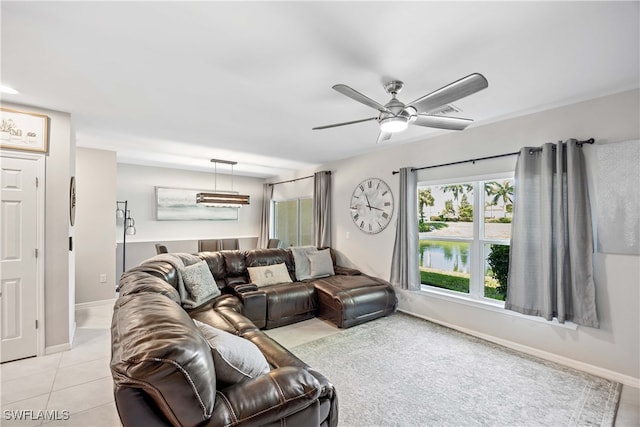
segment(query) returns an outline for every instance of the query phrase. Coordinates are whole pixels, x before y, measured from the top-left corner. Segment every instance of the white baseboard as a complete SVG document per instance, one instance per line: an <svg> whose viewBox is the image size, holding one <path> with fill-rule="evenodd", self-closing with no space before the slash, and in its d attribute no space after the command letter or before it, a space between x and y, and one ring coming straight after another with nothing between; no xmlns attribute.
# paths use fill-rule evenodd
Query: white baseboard
<svg viewBox="0 0 640 427"><path fill-rule="evenodd" d="M45 348L45 355L47 355L66 351L71 350L71 346L70 343L65 343L63 344L56 345L52 346L49 346Z"/></svg>
<svg viewBox="0 0 640 427"><path fill-rule="evenodd" d="M636 388L640 388L640 378L636 378L631 376L582 362L566 357L499 338L455 325L409 311L398 308L398 311L459 331L514 350L550 361L614 381Z"/></svg>
<svg viewBox="0 0 640 427"><path fill-rule="evenodd" d="M113 306L116 300L116 298L112 298L114 299L101 300L75 304L75 310L92 308L94 307Z"/></svg>

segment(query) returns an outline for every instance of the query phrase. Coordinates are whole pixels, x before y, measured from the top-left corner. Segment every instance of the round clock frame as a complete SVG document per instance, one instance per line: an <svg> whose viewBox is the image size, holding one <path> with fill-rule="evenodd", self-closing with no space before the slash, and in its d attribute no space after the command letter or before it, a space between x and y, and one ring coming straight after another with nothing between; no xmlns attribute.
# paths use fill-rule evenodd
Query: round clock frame
<svg viewBox="0 0 640 427"><path fill-rule="evenodd" d="M350 202L350 209L351 217L358 229L368 234L377 234L384 230L389 224L393 215L394 207L394 201L393 194L388 184L380 178L367 178L359 183L355 188L352 194Z"/></svg>

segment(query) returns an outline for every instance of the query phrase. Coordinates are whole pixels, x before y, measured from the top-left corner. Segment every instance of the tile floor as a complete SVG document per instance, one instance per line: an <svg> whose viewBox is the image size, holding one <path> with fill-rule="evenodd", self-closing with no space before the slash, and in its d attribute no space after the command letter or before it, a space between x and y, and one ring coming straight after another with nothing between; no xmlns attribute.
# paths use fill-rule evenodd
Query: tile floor
<svg viewBox="0 0 640 427"><path fill-rule="evenodd" d="M0 426L58 426L121 426L113 398L113 384L109 368L110 354L110 328L112 309L112 304L76 311L76 332L72 349L68 351L1 364L0 369L1 386L0 390L2 411L0 415ZM11 419L13 414L20 410L33 412L24 414L22 420ZM38 420L38 411L46 411ZM43 419L45 414L53 418Z"/></svg>
<svg viewBox="0 0 640 427"><path fill-rule="evenodd" d="M69 351L7 363L0 365L0 391L1 401L0 426L79 426L86 427L121 426L113 399L112 380L109 369L110 349L110 328L112 304L82 309L76 311L77 328L73 348ZM269 335L286 347L292 347L341 331L320 319L312 319L307 321L267 331ZM615 425L617 427L640 427L640 394L637 388L624 386ZM63 419L54 420L30 419L19 421L11 419L11 414L21 410L32 411L32 418L37 418L38 411L46 411Z"/></svg>

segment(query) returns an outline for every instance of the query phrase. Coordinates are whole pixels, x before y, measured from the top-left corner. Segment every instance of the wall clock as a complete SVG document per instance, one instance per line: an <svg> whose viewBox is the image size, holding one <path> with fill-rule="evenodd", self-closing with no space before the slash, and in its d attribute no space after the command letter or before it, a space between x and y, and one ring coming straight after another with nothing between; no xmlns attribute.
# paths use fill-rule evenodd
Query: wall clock
<svg viewBox="0 0 640 427"><path fill-rule="evenodd" d="M357 227L365 233L374 234L378 233L385 229L390 222L394 208L394 202L393 195L390 188L386 182L378 178L369 178L364 180L356 186L351 197L350 206L351 217Z"/></svg>

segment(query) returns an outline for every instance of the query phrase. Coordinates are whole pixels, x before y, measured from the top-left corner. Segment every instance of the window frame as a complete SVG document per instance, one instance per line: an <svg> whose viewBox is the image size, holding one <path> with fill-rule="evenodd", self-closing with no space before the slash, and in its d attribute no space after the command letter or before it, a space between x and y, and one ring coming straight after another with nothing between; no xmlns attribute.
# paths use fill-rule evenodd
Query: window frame
<svg viewBox="0 0 640 427"><path fill-rule="evenodd" d="M278 235L277 207L277 203L296 202L296 232L297 240L295 246L301 246L302 228L301 217L302 213L301 204L302 200L308 200L313 201L313 198L309 196L300 197L282 200L271 200L270 209L270 217L269 234L274 238L279 238L282 240ZM313 224L310 225L313 229Z"/></svg>
<svg viewBox="0 0 640 427"><path fill-rule="evenodd" d="M479 302L493 306L504 307L504 301L484 296L485 244L497 244L510 246L510 240L485 238L485 212L484 205L486 201L484 186L487 182L510 179L514 181L514 171L466 177L453 177L445 179L418 181L416 191L428 187L471 183L473 187L473 238L459 237L431 236L428 240L448 242L460 242L469 243L470 247L469 282L469 293L464 293L420 283L420 292L450 296L454 298ZM415 223L416 230L419 225Z"/></svg>

